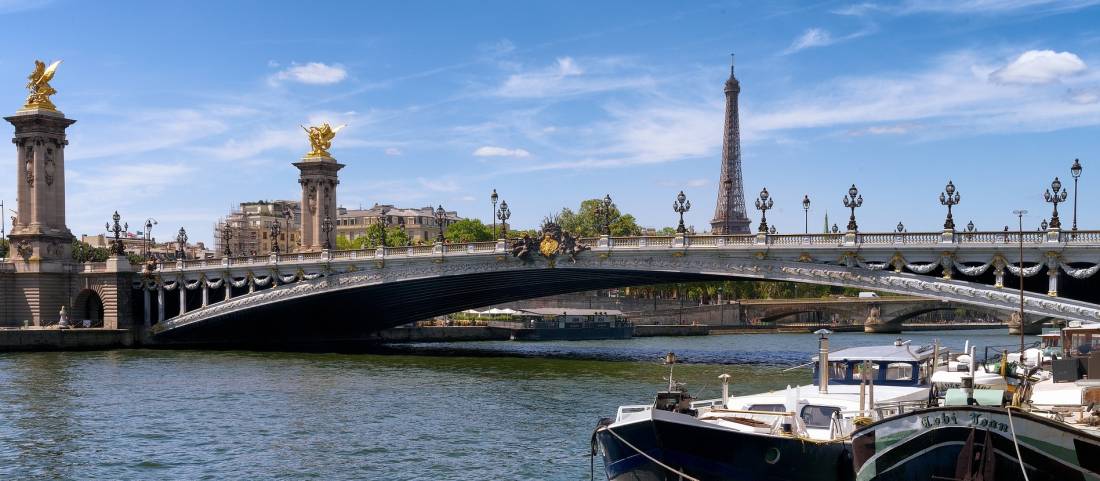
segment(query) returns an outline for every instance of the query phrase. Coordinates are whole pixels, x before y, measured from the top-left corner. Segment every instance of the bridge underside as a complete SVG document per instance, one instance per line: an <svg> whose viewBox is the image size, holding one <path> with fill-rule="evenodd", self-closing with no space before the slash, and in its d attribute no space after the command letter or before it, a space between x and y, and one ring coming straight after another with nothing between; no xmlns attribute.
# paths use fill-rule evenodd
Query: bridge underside
<svg viewBox="0 0 1100 481"><path fill-rule="evenodd" d="M158 335L156 340L165 342L240 345L291 345L328 344L368 339L373 332L471 308L539 297L591 290L666 283L729 280L728 276L673 272L619 271L573 268L486 272L393 282L320 293L208 318L202 322L172 329Z"/></svg>

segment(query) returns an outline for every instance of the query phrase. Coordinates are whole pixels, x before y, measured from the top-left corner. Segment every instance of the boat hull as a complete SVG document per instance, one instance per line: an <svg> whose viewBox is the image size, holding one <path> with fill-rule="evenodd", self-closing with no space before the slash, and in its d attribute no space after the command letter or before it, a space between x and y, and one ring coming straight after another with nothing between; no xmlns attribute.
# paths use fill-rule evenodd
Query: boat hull
<svg viewBox="0 0 1100 481"><path fill-rule="evenodd" d="M512 329L511 340L521 341L590 340L625 339L629 339L633 337L634 326L622 326L620 327L597 327L575 328L524 328Z"/></svg>
<svg viewBox="0 0 1100 481"><path fill-rule="evenodd" d="M845 481L851 479L850 445L844 442L819 442L791 437L741 432L697 420L692 416L651 409L648 418L610 425L596 434L603 455L607 477L612 481L660 481L681 479L678 474L660 466L638 452L639 450L684 474L703 480L772 481ZM635 447L627 446L623 439Z"/></svg>
<svg viewBox="0 0 1100 481"><path fill-rule="evenodd" d="M1100 438L1061 423L1016 410L1011 413L1011 424L1005 408L977 406L932 408L889 418L862 428L853 433L853 455L857 481L900 481L936 479L978 479L1002 481L1024 480L1020 459L1025 467L1028 481L1055 481L1100 480ZM1013 431L1019 446L1020 457L1016 453Z"/></svg>

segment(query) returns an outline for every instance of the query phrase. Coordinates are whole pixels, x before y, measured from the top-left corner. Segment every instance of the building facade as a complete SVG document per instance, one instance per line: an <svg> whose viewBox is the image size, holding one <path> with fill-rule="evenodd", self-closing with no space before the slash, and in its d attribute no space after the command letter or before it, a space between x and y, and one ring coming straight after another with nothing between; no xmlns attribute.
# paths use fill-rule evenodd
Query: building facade
<svg viewBox="0 0 1100 481"><path fill-rule="evenodd" d="M412 244L425 243L433 243L441 231L435 216L435 209L430 206L418 208L401 208L386 204L376 204L369 209L351 210L339 208L338 222L336 228L337 236L352 240L367 235L367 230L370 226L384 222L387 226L400 228L406 232ZM444 228L461 219L455 211L447 211L442 224Z"/></svg>
<svg viewBox="0 0 1100 481"><path fill-rule="evenodd" d="M228 251L232 256L245 255L265 255L273 252L276 242L281 253L291 253L303 250L301 240L301 205L298 201L282 200L269 201L262 200L251 202L243 202L228 215L217 222L214 227L215 256L224 255ZM273 223L278 223L280 234L276 237L272 235L272 227ZM228 240L224 235L228 230Z"/></svg>

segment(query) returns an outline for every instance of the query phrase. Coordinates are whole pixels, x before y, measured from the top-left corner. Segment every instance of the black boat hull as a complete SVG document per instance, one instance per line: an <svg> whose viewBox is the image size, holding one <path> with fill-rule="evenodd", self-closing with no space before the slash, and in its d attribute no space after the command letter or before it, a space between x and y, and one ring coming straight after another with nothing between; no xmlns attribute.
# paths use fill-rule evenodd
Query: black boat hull
<svg viewBox="0 0 1100 481"><path fill-rule="evenodd" d="M697 420L692 416L651 409L648 418L611 426L597 432L596 436L603 453L607 478L612 481L672 481L681 479L677 473L659 465L641 454L639 450L680 472L702 480L761 481L847 481L852 479L850 445L844 442L820 442L792 437L741 432Z"/></svg>
<svg viewBox="0 0 1100 481"><path fill-rule="evenodd" d="M987 481L1024 481L1021 464L1029 481L1071 481L1100 479L1100 438L1061 423L1016 410L1011 413L1011 423L1005 408L975 406L959 406L928 409L887 419L862 428L853 433L853 455L857 481L901 481L939 479L983 479ZM1016 454L1017 443L1020 455Z"/></svg>

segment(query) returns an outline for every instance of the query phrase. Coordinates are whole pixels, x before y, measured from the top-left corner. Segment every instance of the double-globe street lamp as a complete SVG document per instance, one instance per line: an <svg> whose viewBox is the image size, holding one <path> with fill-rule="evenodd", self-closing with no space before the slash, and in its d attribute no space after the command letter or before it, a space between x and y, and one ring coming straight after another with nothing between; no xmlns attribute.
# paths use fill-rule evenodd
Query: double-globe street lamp
<svg viewBox="0 0 1100 481"><path fill-rule="evenodd" d="M683 191L680 191L675 200L673 206L674 212L679 213L679 223L676 231L678 234L682 234L686 233L686 229L683 218L684 213L688 212L691 208L691 204L689 200L688 201Z"/></svg>
<svg viewBox="0 0 1100 481"><path fill-rule="evenodd" d="M105 224L105 227L108 233L113 233L114 237L114 240L112 244L112 254L120 256L125 255L125 250L122 243L120 234L128 230L128 223L124 223L120 225L120 221L121 217L116 210L112 216L113 226L110 222Z"/></svg>
<svg viewBox="0 0 1100 481"><path fill-rule="evenodd" d="M439 233L437 237L437 241L441 243L445 241L444 230L444 224L446 217L446 212L440 203L434 213L436 224L439 229Z"/></svg>
<svg viewBox="0 0 1100 481"><path fill-rule="evenodd" d="M491 219L493 223L493 235L494 239L497 238L497 227L496 223L498 214L497 208L497 204L499 197L494 187L490 197L493 209Z"/></svg>
<svg viewBox="0 0 1100 481"><path fill-rule="evenodd" d="M511 213L506 201L502 201L500 205L500 209L496 213L496 218L494 219L499 219L501 221L501 225L500 238L507 239L507 222L511 215Z"/></svg>
<svg viewBox="0 0 1100 481"><path fill-rule="evenodd" d="M611 224L611 213L614 206L613 202L608 193L596 206L597 216L601 223L600 229L600 233L610 237L611 233L610 222Z"/></svg>
<svg viewBox="0 0 1100 481"><path fill-rule="evenodd" d="M324 245L325 250L332 250L331 233L334 229L334 225L332 220L330 216L326 216L322 221L321 225L321 229L324 235L325 240Z"/></svg>
<svg viewBox="0 0 1100 481"><path fill-rule="evenodd" d="M843 197L843 205L847 208L851 208L851 213L847 228L848 232L853 233L858 232L858 226L855 215L855 209L862 206L863 200L855 184L852 184L848 192L847 196Z"/></svg>
<svg viewBox="0 0 1100 481"><path fill-rule="evenodd" d="M768 226L766 218L766 211L773 208L774 202L766 188L763 188L757 199L755 201L755 205L756 209L760 210L762 216L761 221L758 227L758 232L763 233L768 233Z"/></svg>
<svg viewBox="0 0 1100 481"><path fill-rule="evenodd" d="M1078 230L1077 223L1077 209L1078 187L1078 181L1083 169L1078 159L1075 159L1073 164L1071 167L1071 174L1074 180L1074 192L1073 196L1074 200L1073 213L1073 220L1072 231L1075 232Z"/></svg>
<svg viewBox="0 0 1100 481"><path fill-rule="evenodd" d="M1053 213L1049 225L1050 229L1060 229L1061 226L1057 208L1059 203L1066 201L1068 197L1068 192L1062 189L1062 184L1057 176L1051 184L1051 188L1044 192L1044 197L1045 201L1053 204Z"/></svg>
<svg viewBox="0 0 1100 481"><path fill-rule="evenodd" d="M143 242L143 259L147 261L150 256L150 246L152 238L151 231L154 226L158 224L157 220L153 218L146 218L144 226L145 229L142 234Z"/></svg>
<svg viewBox="0 0 1100 481"><path fill-rule="evenodd" d="M947 207L947 215L943 229L953 231L955 227L955 224L953 220L952 207L960 203L961 197L952 181L949 181L945 187L945 191L941 192L939 200L942 205Z"/></svg>

